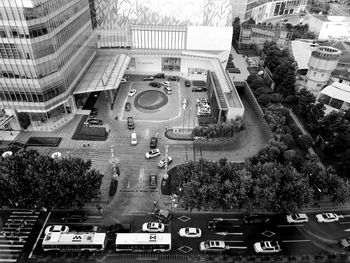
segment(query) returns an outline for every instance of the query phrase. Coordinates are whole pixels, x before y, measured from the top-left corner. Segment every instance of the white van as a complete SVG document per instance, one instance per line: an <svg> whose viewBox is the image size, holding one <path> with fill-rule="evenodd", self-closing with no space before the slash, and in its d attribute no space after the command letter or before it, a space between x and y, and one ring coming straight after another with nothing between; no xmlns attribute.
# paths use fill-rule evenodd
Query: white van
<svg viewBox="0 0 350 263"><path fill-rule="evenodd" d="M172 90L171 87L165 86L164 88L164 92L169 95L172 94Z"/></svg>

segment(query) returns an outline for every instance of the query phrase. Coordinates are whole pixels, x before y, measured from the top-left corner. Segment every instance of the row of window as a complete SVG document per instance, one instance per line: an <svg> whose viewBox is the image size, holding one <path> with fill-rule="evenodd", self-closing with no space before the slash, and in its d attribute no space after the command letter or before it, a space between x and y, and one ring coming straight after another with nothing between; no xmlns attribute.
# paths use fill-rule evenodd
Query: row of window
<svg viewBox="0 0 350 263"><path fill-rule="evenodd" d="M339 109L346 110L350 108L350 103L346 102L345 101L334 98L331 97L325 94L321 93L318 99L318 101L324 103L322 104L328 105L336 109Z"/></svg>
<svg viewBox="0 0 350 263"><path fill-rule="evenodd" d="M65 250L72 250L72 251L76 250L93 249L101 250L105 248L104 247L102 244L89 244L91 245L85 244L87 245L81 244L74 244L74 243L69 245L55 244L43 244L43 248L46 249L56 249L54 248Z"/></svg>
<svg viewBox="0 0 350 263"><path fill-rule="evenodd" d="M138 249L142 250L146 250L159 249L169 250L171 249L171 245L169 244L117 244L116 247L117 250L120 249L139 250Z"/></svg>

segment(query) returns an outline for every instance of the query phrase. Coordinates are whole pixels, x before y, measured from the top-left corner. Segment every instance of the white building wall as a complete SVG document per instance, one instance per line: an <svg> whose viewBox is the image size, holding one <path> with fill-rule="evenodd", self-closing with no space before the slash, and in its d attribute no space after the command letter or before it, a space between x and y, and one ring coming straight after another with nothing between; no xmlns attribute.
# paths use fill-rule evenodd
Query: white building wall
<svg viewBox="0 0 350 263"><path fill-rule="evenodd" d="M140 72L161 72L161 58L159 57L136 57L135 60L135 71Z"/></svg>
<svg viewBox="0 0 350 263"><path fill-rule="evenodd" d="M181 61L181 72L185 74L188 74L189 70L189 68L196 68L200 69L213 70L211 65L210 61L206 60L201 60L192 58L186 59L187 58L182 58Z"/></svg>
<svg viewBox="0 0 350 263"><path fill-rule="evenodd" d="M318 38L321 39L333 40L344 41L350 41L350 22L324 22L321 28Z"/></svg>
<svg viewBox="0 0 350 263"><path fill-rule="evenodd" d="M217 51L229 50L231 49L232 35L233 32L232 27L222 27L200 26L188 26L187 31L187 40L186 44L187 50L210 50L214 51L219 50Z"/></svg>

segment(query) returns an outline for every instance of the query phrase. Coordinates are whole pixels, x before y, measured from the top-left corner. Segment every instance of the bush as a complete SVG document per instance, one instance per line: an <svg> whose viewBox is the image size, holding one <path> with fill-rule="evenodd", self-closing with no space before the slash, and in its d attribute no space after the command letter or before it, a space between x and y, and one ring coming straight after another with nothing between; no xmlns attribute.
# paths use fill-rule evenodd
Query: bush
<svg viewBox="0 0 350 263"><path fill-rule="evenodd" d="M311 147L313 143L313 139L308 135L302 135L297 139L297 143L299 147L305 150L307 150Z"/></svg>
<svg viewBox="0 0 350 263"><path fill-rule="evenodd" d="M288 148L292 148L294 145L294 140L292 135L288 133L287 134L283 134L281 135L281 139L280 139Z"/></svg>
<svg viewBox="0 0 350 263"><path fill-rule="evenodd" d="M260 95L257 99L257 100L261 105L266 106L271 102L271 96L266 94L264 94Z"/></svg>
<svg viewBox="0 0 350 263"><path fill-rule="evenodd" d="M114 196L117 190L118 184L118 180L114 178L112 178L110 186L109 195L110 196Z"/></svg>
<svg viewBox="0 0 350 263"><path fill-rule="evenodd" d="M18 119L20 124L23 129L27 129L28 127L31 123L30 119L29 114L24 112L20 112L19 114L18 112Z"/></svg>
<svg viewBox="0 0 350 263"><path fill-rule="evenodd" d="M300 129L297 125L293 124L291 125L290 126L290 130L291 128L292 135L294 139L295 140L297 141L299 137L299 136L303 135L302 131Z"/></svg>

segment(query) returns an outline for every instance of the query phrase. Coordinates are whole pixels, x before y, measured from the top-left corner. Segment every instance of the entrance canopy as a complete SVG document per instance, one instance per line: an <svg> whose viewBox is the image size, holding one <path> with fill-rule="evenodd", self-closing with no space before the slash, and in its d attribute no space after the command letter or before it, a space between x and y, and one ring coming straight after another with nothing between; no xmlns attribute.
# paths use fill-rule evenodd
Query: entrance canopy
<svg viewBox="0 0 350 263"><path fill-rule="evenodd" d="M119 85L121 80L129 64L130 60L130 56L123 54L119 54L112 56L109 54L98 54L94 61L92 63L82 79L79 83L73 94L77 94L116 89Z"/></svg>

